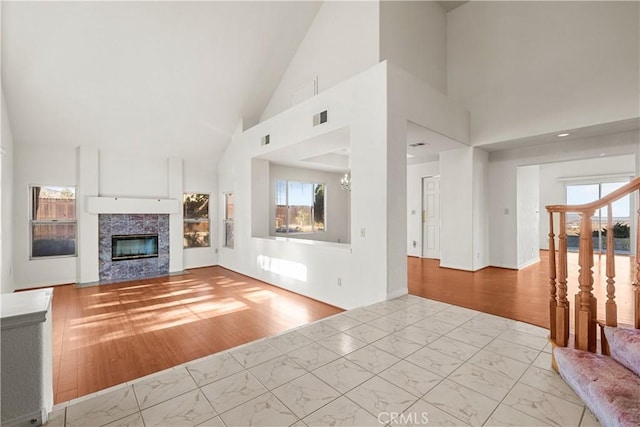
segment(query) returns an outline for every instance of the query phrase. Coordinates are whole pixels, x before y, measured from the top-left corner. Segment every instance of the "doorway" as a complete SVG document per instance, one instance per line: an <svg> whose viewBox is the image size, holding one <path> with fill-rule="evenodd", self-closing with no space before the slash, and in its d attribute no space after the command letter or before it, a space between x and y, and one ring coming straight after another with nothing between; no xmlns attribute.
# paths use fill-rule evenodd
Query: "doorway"
<svg viewBox="0 0 640 427"><path fill-rule="evenodd" d="M422 181L422 257L427 258L440 259L440 180L439 176L434 176L430 177L424 177Z"/></svg>

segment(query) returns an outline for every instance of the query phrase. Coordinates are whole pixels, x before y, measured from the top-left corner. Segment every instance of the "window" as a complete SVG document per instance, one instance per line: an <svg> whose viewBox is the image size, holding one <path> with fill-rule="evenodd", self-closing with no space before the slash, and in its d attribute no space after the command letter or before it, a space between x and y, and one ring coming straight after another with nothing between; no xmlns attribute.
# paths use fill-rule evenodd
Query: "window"
<svg viewBox="0 0 640 427"><path fill-rule="evenodd" d="M629 254L630 247L631 213L630 198L628 194L612 204L612 220L614 239L614 252L620 254ZM600 182L580 184L566 184L566 204L577 205L591 202L600 199L628 183L628 179L609 182ZM608 211L606 206L596 211L592 219L592 228L593 246L595 252L604 252L606 248L606 242ZM566 217L567 225L567 249L577 251L579 246L580 216L569 212Z"/></svg>
<svg viewBox="0 0 640 427"><path fill-rule="evenodd" d="M77 229L75 187L39 186L30 186L31 198L31 216L30 220L31 238L31 259L37 258L67 256L76 256L76 227Z"/></svg>
<svg viewBox="0 0 640 427"><path fill-rule="evenodd" d="M209 212L209 194L185 193L183 201L184 223L184 233L183 244L184 248L205 247L210 247Z"/></svg>
<svg viewBox="0 0 640 427"><path fill-rule="evenodd" d="M224 242L223 246L229 248L234 248L234 201L232 193L224 193L224 204L225 208L224 213Z"/></svg>
<svg viewBox="0 0 640 427"><path fill-rule="evenodd" d="M276 180L275 199L276 208L275 217L275 231L278 233L308 233L325 230L325 184L309 183L293 181Z"/></svg>

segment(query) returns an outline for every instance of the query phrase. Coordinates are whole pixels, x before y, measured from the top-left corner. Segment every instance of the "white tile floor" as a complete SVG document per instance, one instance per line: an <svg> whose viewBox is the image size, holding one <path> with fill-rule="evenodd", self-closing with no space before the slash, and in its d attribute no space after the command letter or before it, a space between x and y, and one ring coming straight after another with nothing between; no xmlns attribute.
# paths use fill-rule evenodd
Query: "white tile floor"
<svg viewBox="0 0 640 427"><path fill-rule="evenodd" d="M574 393L551 368L547 331L542 328L410 295L345 312L276 336L254 342L56 406L47 425L54 426L314 426L337 425L375 426L385 425L560 426L598 426L598 422Z"/></svg>

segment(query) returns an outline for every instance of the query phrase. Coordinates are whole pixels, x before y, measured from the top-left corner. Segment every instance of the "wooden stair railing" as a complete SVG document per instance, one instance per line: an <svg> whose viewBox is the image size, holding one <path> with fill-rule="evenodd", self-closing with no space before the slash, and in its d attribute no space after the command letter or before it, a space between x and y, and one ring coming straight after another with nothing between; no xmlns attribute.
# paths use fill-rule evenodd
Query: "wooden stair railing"
<svg viewBox="0 0 640 427"><path fill-rule="evenodd" d="M555 346L565 347L569 345L570 327L570 303L567 297L567 248L566 213L578 213L580 217L580 231L578 263L579 267L578 282L580 288L574 299L575 315L574 325L575 335L575 348L581 350L595 352L597 344L597 300L593 294L594 276L592 269L594 264L594 252L592 234L592 218L597 210L607 207L606 246L606 289L605 320L603 324L607 326L617 326L617 306L615 300L615 285L614 236L612 220L612 204L621 198L640 190L640 177L597 201L581 205L554 205L546 206L549 216L549 283L550 339ZM633 303L633 326L640 329L640 208L637 213L638 220L635 258L636 262ZM554 232L554 217L557 213L559 222L558 249L556 253L556 236ZM606 342L604 342L602 350L607 354Z"/></svg>

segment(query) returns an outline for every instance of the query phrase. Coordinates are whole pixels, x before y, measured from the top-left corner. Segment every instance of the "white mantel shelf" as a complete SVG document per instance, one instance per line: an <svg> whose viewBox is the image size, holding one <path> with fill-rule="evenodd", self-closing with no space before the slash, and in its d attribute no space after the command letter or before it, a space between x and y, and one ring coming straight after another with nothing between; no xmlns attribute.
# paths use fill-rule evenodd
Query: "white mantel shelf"
<svg viewBox="0 0 640 427"><path fill-rule="evenodd" d="M53 292L52 288L34 290L0 295L1 305L0 321L2 331L3 330L45 322L47 313L51 304Z"/></svg>
<svg viewBox="0 0 640 427"><path fill-rule="evenodd" d="M159 198L155 199L143 198L109 197L88 197L87 212L94 214L172 214L179 213L181 208L180 203L177 199L167 199Z"/></svg>

